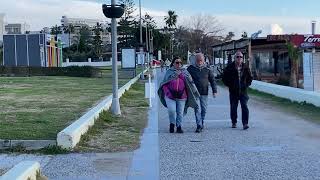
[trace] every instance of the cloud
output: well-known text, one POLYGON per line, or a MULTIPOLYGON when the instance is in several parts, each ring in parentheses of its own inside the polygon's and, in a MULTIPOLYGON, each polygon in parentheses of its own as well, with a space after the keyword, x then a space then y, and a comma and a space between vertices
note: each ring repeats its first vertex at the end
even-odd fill
POLYGON ((270 28, 271 24, 277 24, 283 28, 283 33, 286 34, 296 33, 305 34, 310 33, 310 25, 311 21, 307 18, 288 17, 266 16, 243 16, 235 15, 229 14, 231 15, 216 15, 217 19, 225 26, 226 31, 231 31, 235 32, 236 36, 239 37, 243 31, 246 31, 249 35, 259 30, 263 30, 261 36, 265 36, 272 33, 270 28))
POLYGON ((271 24, 271 34, 274 35, 278 35, 283 34, 283 30, 281 26, 278 24, 271 24))

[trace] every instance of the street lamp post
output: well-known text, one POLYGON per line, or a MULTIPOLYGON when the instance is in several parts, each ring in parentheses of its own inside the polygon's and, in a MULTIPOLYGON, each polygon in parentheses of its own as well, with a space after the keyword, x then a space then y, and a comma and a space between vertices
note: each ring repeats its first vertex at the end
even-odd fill
MULTIPOLYGON (((139 58, 142 58, 143 50, 143 46, 142 31, 142 24, 141 9, 141 0, 139 0, 139 7, 140 23, 140 44, 139 51, 140 55, 139 53, 139 58)), ((143 57, 143 62, 142 66, 143 72, 145 68, 145 64, 144 59, 143 57)), ((144 74, 142 71, 141 78, 142 79, 144 79, 144 74)))
POLYGON ((105 4, 102 6, 103 12, 106 17, 111 18, 111 30, 112 50, 112 90, 113 94, 111 110, 114 115, 120 115, 121 113, 119 100, 118 89, 118 81, 117 60, 117 23, 116 18, 120 18, 123 15, 124 11, 124 5, 116 5, 115 0, 111 0, 111 5, 105 5, 105 4))

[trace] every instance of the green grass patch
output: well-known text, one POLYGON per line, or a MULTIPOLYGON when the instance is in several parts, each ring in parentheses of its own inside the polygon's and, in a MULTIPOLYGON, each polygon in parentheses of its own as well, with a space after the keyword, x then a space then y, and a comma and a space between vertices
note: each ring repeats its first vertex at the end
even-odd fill
MULTIPOLYGON (((34 140, 41 139, 46 139, 51 140, 56 138, 57 133, 69 125, 89 109, 99 102, 102 98, 112 93, 112 81, 111 76, 105 76, 101 78, 62 77, 50 76, 44 76, 40 77, 0 77, 0 133, 0 139, 30 139, 34 140)), ((119 79, 119 87, 123 86, 130 79, 119 79)))
POLYGON ((23 146, 19 145, 17 146, 5 149, 0 150, 0 153, 6 153, 23 154, 39 154, 50 155, 61 154, 65 154, 70 153, 70 151, 66 149, 61 148, 60 146, 52 145, 48 146, 38 150, 28 150, 23 146))
POLYGON ((273 95, 259 91, 255 90, 249 88, 248 91, 249 95, 257 100, 273 106, 274 107, 278 108, 283 111, 288 113, 297 115, 301 117, 306 120, 310 120, 314 122, 320 123, 320 107, 317 107, 312 104, 311 104, 304 102, 300 103, 300 102, 293 101, 283 98, 277 97, 273 95))
POLYGON ((82 136, 81 140, 79 144, 75 149, 75 151, 86 152, 117 152, 132 151, 138 148, 140 143, 140 137, 142 134, 147 122, 148 105, 147 101, 144 97, 144 82, 138 82, 132 86, 120 99, 121 115, 117 116, 113 115, 110 111, 105 111, 100 114, 99 118, 96 122, 94 126, 89 129, 88 133, 82 136))

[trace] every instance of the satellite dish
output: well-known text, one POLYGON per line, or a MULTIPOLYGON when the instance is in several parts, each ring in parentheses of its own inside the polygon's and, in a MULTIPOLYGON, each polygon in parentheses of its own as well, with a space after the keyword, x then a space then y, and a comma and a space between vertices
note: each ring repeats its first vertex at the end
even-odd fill
POLYGON ((263 33, 262 32, 262 30, 257 31, 259 32, 254 33, 251 35, 251 39, 255 39, 258 38, 259 34, 263 33))

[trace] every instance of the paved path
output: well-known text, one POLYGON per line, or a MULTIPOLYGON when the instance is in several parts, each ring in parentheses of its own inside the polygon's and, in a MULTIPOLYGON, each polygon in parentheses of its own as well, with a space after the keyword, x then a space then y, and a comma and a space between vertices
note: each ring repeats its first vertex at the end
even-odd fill
MULTIPOLYGON (((300 118, 280 111, 268 105, 264 105, 263 102, 258 102, 252 99, 249 100, 250 115, 250 119, 249 123, 250 127, 247 131, 242 130, 241 119, 237 129, 232 129, 229 117, 228 93, 226 89, 218 88, 219 94, 217 98, 209 98, 209 104, 207 116, 205 122, 205 128, 203 132, 199 134, 194 133, 196 127, 193 110, 189 108, 189 112, 183 122, 184 134, 172 134, 168 133, 168 117, 166 109, 161 105, 159 112, 159 132, 160 154, 160 179, 165 180, 173 179, 177 180, 214 179, 295 179, 320 179, 320 126, 303 120, 300 118)), ((162 80, 163 73, 158 79, 162 80)))

